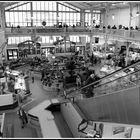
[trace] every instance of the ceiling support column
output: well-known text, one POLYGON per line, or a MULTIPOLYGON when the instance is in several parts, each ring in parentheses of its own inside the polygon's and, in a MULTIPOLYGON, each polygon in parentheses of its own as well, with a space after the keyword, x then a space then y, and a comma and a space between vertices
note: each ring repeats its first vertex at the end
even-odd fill
POLYGON ((81 10, 80 13, 80 18, 81 26, 84 27, 85 23, 85 10, 81 10))
POLYGON ((104 62, 106 62, 106 54, 107 43, 109 38, 109 35, 107 34, 108 30, 107 28, 108 22, 107 18, 108 18, 109 7, 110 7, 108 3, 106 3, 106 7, 105 16, 105 28, 106 26, 105 33, 105 37, 104 35, 105 43, 104 45, 105 49, 105 56, 104 60, 105 60, 104 62))
POLYGON ((138 11, 139 13, 137 26, 138 26, 139 29, 140 27, 140 4, 138 4, 138 11))
POLYGON ((133 4, 131 3, 129 3, 129 35, 131 38, 131 28, 130 30, 132 19, 132 14, 133 4))

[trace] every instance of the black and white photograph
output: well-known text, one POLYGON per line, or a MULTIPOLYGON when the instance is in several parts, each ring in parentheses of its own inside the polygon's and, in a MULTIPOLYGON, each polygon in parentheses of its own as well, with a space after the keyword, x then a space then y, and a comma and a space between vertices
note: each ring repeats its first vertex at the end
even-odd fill
POLYGON ((140 1, 77 1, 73 0, 59 1, 60 0, 53 1, 0 1, 0 138, 9 139, 76 139, 74 138, 85 139, 89 138, 96 139, 119 139, 123 138, 127 139, 140 138, 140 70, 140 1))

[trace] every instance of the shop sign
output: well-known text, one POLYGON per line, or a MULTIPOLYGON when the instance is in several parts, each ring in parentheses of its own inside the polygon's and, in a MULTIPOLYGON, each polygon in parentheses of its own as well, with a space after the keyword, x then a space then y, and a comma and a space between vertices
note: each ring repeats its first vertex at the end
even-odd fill
POLYGON ((125 131, 125 127, 114 127, 113 130, 113 135, 124 132, 125 131))

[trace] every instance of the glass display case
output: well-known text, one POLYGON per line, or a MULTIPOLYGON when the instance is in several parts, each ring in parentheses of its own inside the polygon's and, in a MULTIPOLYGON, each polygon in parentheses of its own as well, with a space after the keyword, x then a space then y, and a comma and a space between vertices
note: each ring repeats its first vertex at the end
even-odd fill
POLYGON ((18 57, 18 49, 8 49, 7 52, 7 56, 8 60, 17 59, 18 57))

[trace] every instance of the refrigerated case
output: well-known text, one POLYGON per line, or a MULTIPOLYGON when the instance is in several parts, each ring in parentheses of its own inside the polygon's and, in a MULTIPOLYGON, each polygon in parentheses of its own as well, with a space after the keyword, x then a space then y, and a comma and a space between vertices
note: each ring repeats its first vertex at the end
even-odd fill
POLYGON ((18 49, 7 49, 7 58, 8 60, 17 59, 18 57, 18 49))
POLYGON ((42 52, 47 58, 51 53, 52 55, 55 54, 55 47, 51 46, 49 47, 42 47, 42 52))

